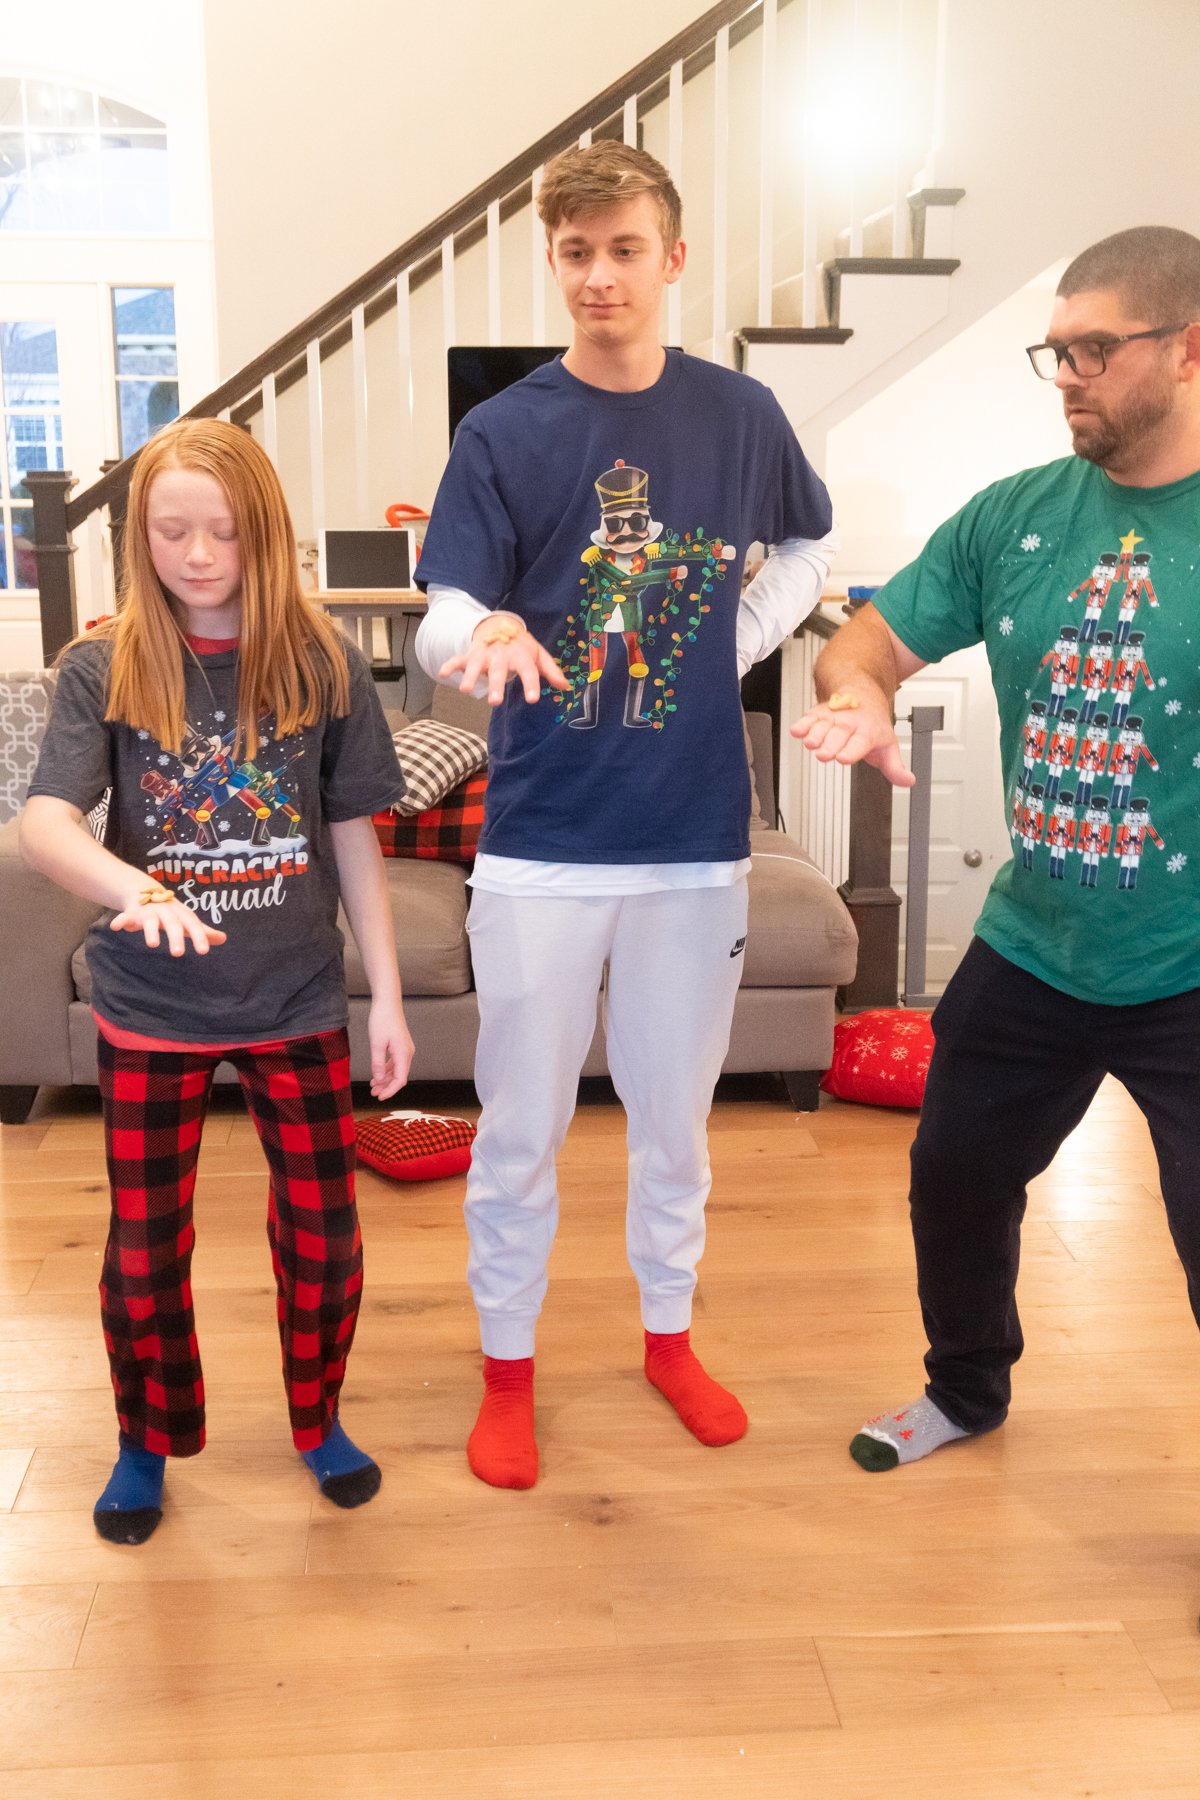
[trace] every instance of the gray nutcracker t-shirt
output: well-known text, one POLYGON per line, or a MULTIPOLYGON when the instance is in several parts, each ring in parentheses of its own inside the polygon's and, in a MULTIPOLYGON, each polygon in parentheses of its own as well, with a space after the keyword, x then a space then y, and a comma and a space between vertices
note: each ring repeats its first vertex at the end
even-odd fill
POLYGON ((345 1025, 348 1016, 337 914, 340 890, 329 825, 372 814, 400 798, 405 786, 369 670, 361 654, 349 644, 350 712, 277 739, 270 715, 259 722, 260 743, 253 758, 235 755, 237 648, 185 657, 185 730, 180 754, 171 754, 145 730, 104 720, 111 645, 103 640, 75 645, 62 661, 42 753, 29 793, 57 797, 87 812, 111 789, 103 843, 121 859, 148 872, 227 939, 205 956, 172 957, 164 943, 151 950, 140 933, 111 932, 107 910, 89 931, 86 950, 96 1012, 121 1028, 154 1037, 194 1043, 252 1042, 315 1034, 345 1025))

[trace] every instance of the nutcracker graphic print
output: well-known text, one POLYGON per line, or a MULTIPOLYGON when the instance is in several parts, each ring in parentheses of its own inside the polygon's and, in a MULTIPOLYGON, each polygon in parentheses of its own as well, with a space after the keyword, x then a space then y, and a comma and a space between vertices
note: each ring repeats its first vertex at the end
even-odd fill
MULTIPOLYGON (((1011 834, 1021 870, 1060 882, 1069 879, 1073 861, 1079 887, 1089 891, 1110 884, 1123 894, 1135 891, 1145 855, 1170 849, 1153 823, 1155 782, 1163 770, 1152 745, 1180 710, 1180 701, 1166 699, 1159 717, 1146 710, 1165 682, 1155 679, 1149 630, 1161 603, 1151 573, 1155 557, 1144 536, 1131 529, 1095 553, 1091 566, 1064 596, 1068 604, 1084 601, 1083 619, 1077 626, 1062 622, 1041 657, 1034 685, 1027 693, 1027 712, 1021 738, 1021 762, 1011 797, 1011 834), (1140 694, 1144 702, 1138 712, 1130 711, 1140 694)), ((1166 866, 1179 873, 1188 858, 1175 855, 1166 866)), ((1040 545, 1040 537, 1026 536, 1021 549, 1040 545)))
POLYGON ((303 753, 302 737, 275 740, 270 718, 259 721, 259 747, 253 759, 240 758, 235 751, 237 728, 225 729, 225 716, 218 712, 209 723, 188 725, 177 756, 165 750, 145 730, 136 736, 146 765, 138 783, 146 801, 143 853, 146 869, 210 924, 220 925, 228 914, 283 905, 290 885, 308 872, 307 838, 302 834, 291 770, 303 753))
POLYGON ((669 529, 652 517, 649 471, 619 459, 594 481, 600 521, 581 557, 580 596, 557 643, 558 659, 571 685, 568 694, 545 690, 559 708, 559 722, 574 730, 595 730, 605 713, 620 706, 622 727, 642 731, 664 730, 678 707, 683 692, 688 646, 695 643, 711 607, 711 597, 736 555, 736 548, 717 533, 669 529))

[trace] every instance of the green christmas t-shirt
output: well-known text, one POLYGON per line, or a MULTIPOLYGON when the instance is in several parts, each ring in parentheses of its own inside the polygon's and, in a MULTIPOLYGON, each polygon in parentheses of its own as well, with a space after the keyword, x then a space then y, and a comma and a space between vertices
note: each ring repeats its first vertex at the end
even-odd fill
POLYGON ((1094 465, 1073 457, 1001 481, 974 497, 875 598, 881 614, 915 655, 930 663, 981 640, 986 646, 1000 713, 1002 757, 1013 854, 993 882, 975 929, 996 951, 1049 984, 1100 1005, 1140 1003, 1200 987, 1200 476, 1156 488, 1120 486, 1094 465))

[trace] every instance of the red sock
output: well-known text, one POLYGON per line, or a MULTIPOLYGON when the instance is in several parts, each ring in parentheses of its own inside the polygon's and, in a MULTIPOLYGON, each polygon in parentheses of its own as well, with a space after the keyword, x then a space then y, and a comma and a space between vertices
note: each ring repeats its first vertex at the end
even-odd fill
POLYGON ((468 1439, 467 1454, 470 1467, 477 1477, 492 1486, 522 1489, 534 1487, 538 1471, 538 1453, 534 1435, 533 1358, 497 1359, 485 1355, 483 1361, 485 1394, 474 1429, 468 1439))
POLYGON ((708 1376, 690 1346, 688 1330, 662 1335, 645 1330, 645 1375, 676 1410, 685 1425, 700 1442, 712 1446, 728 1444, 742 1437, 748 1428, 747 1414, 735 1397, 708 1376))

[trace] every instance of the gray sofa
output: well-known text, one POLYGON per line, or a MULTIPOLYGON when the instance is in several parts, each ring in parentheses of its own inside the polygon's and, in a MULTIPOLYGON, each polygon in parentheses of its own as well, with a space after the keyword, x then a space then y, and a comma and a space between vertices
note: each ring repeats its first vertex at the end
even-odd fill
MULTIPOLYGON (((775 818, 770 719, 751 713, 747 730, 757 801, 750 882, 749 933, 725 1072, 779 1072, 797 1108, 816 1108, 818 1080, 831 1061, 836 989, 853 978, 858 941, 849 914, 830 883, 793 840, 767 824, 775 818)), ((88 1005, 90 986, 81 940, 100 909, 65 892, 23 864, 17 848, 17 817, 0 827, 0 1121, 15 1124, 27 1116, 40 1085, 96 1084, 96 1031, 88 1005)), ((416 1046, 412 1080, 469 1080, 472 1072, 478 1018, 465 925, 470 895, 465 867, 448 863, 390 858, 387 864, 407 1017, 416 1046)), ((366 1028, 368 992, 361 960, 347 931, 346 968, 354 1081, 370 1078, 366 1028)), ((434 715, 478 726, 475 706, 442 687, 435 696, 434 715)), ((606 1071, 601 994, 595 1035, 583 1073, 602 1076, 606 1071)), ((223 1064, 216 1079, 234 1080, 234 1072, 223 1064)))

